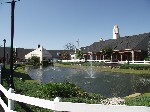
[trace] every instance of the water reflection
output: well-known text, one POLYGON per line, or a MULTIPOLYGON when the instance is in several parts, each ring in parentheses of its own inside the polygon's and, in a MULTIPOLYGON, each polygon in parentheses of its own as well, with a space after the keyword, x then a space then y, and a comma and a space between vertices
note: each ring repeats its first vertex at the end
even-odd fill
POLYGON ((150 92, 150 77, 146 76, 131 75, 117 74, 111 73, 96 72, 94 75, 95 78, 84 78, 87 77, 87 73, 84 70, 76 69, 53 67, 47 67, 42 69, 38 68, 34 68, 28 67, 26 69, 28 73, 32 79, 37 80, 43 83, 56 82, 61 82, 70 81, 81 87, 83 89, 88 92, 97 93, 101 94, 108 97, 117 96, 122 97, 138 92, 142 93, 146 92, 150 92))

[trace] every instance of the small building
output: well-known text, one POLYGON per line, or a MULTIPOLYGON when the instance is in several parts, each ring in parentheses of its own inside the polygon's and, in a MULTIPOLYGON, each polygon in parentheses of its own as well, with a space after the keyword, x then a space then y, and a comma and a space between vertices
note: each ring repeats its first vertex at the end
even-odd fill
POLYGON ((38 45, 37 49, 36 49, 33 51, 32 51, 29 53, 25 55, 25 59, 27 60, 33 56, 36 56, 40 58, 40 63, 45 60, 50 61, 52 59, 52 55, 45 49, 44 50, 43 46, 38 45))

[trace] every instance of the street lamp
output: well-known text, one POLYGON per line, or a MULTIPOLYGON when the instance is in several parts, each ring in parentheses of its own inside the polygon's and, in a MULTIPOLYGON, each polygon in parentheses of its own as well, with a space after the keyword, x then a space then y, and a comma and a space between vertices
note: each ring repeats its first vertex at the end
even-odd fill
POLYGON ((4 59, 3 60, 4 66, 3 67, 5 72, 5 59, 6 61, 5 54, 5 49, 6 39, 3 40, 4 44, 4 59))
POLYGON ((7 59, 6 63, 8 64, 8 51, 6 57, 7 59))

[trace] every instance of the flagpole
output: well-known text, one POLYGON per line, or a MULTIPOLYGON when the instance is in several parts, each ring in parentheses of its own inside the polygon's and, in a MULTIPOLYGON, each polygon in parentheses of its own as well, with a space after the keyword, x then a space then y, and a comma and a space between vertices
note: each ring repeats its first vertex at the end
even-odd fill
POLYGON ((79 50, 79 39, 75 42, 77 42, 78 48, 79 50))

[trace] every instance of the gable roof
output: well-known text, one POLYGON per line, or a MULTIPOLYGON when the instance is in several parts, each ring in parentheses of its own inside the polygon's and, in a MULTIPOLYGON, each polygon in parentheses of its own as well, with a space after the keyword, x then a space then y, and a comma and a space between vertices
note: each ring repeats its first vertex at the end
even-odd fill
POLYGON ((72 50, 48 50, 51 54, 53 58, 60 58, 59 54, 64 54, 62 53, 67 52, 69 54, 73 54, 75 52, 72 50))
MULTIPOLYGON (((21 48, 17 48, 17 57, 21 59, 24 59, 24 56, 28 53, 34 50, 35 49, 27 49, 21 48)), ((7 54, 9 59, 10 57, 10 47, 6 47, 5 50, 5 54, 6 52, 5 56, 7 57, 7 54)), ((0 58, 4 57, 4 47, 0 47, 0 58)), ((15 51, 15 48, 14 49, 15 51)))
POLYGON ((147 51, 147 47, 148 43, 150 40, 150 33, 146 33, 142 34, 130 36, 121 37, 117 39, 111 39, 103 41, 98 42, 94 42, 92 45, 84 47, 82 47, 80 48, 84 51, 82 52, 98 52, 105 48, 109 47, 113 49, 114 50, 120 50, 129 49, 140 50, 147 51))

